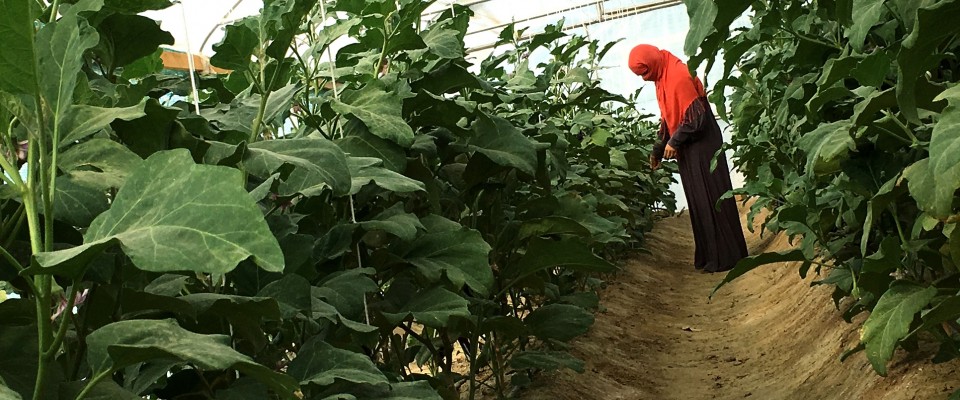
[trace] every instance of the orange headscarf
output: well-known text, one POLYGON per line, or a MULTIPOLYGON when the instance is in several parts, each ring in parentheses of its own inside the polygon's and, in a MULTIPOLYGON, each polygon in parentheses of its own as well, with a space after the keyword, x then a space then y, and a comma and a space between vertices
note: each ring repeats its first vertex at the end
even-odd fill
POLYGON ((667 125, 668 133, 672 135, 681 124, 684 114, 689 106, 698 98, 706 96, 704 88, 700 80, 690 75, 688 68, 682 61, 668 51, 659 49, 653 46, 642 44, 633 48, 629 56, 629 66, 630 70, 647 81, 653 81, 656 86, 656 92, 662 118, 667 125))

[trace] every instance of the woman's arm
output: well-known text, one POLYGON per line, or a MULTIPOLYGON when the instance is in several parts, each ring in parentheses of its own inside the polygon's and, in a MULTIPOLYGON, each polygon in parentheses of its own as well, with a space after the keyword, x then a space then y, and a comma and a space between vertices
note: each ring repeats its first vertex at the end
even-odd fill
POLYGON ((659 129, 657 134, 660 141, 654 145, 653 150, 650 156, 650 161, 652 169, 657 169, 662 161, 669 138, 668 131, 665 121, 661 120, 659 129))
POLYGON ((692 142, 698 139, 698 134, 702 131, 704 123, 708 118, 712 118, 712 114, 709 110, 709 105, 705 98, 700 98, 691 103, 686 111, 682 123, 670 137, 668 144, 675 149, 679 149, 683 146, 692 142))

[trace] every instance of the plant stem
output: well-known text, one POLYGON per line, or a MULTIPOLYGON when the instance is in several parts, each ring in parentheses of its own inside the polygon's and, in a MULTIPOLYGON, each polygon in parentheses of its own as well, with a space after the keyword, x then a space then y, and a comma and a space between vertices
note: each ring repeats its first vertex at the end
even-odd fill
POLYGON ((50 11, 49 23, 55 22, 58 14, 58 11, 60 0, 53 0, 53 1, 50 8, 51 13, 50 11))
POLYGON ((77 396, 74 400, 80 400, 84 399, 95 386, 101 381, 112 374, 112 370, 108 369, 108 370, 102 372, 91 378, 87 384, 81 392, 77 396))
POLYGON ((44 353, 43 356, 49 360, 53 360, 59 350, 59 348, 63 341, 69 322, 69 317, 75 304, 75 301, 79 291, 80 284, 79 280, 74 280, 68 295, 66 307, 62 313, 61 322, 53 341, 49 347, 44 353))

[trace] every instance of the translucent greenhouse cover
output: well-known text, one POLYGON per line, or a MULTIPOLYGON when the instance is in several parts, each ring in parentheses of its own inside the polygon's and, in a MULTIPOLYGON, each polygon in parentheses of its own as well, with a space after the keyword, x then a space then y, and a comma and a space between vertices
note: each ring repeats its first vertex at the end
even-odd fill
MULTIPOLYGON (((626 65, 627 55, 634 44, 647 43, 668 50, 684 60, 683 46, 689 23, 686 8, 681 0, 438 0, 424 12, 424 20, 429 21, 439 13, 456 4, 470 7, 474 14, 465 41, 471 60, 478 62, 497 49, 491 48, 506 24, 515 23, 517 30, 527 28, 527 34, 538 34, 548 25, 563 19, 567 33, 585 35, 604 42, 621 40, 611 50, 603 61, 599 74, 602 87, 614 93, 629 95, 642 88, 637 107, 645 113, 659 114, 652 84, 644 82, 630 72, 626 65)), ((149 12, 143 14, 161 22, 161 26, 175 37, 174 49, 209 56, 213 54, 212 46, 223 38, 223 26, 244 17, 257 14, 262 7, 262 0, 180 0, 178 4, 164 10, 149 12)), ((672 188, 676 194, 679 207, 686 207, 682 186, 677 184, 672 188)), ((720 79, 718 68, 713 68, 707 82, 714 82, 720 79)), ((736 171, 732 175, 734 187, 742 186, 742 177, 736 171)), ((724 129, 725 139, 729 140, 729 129, 724 129)))

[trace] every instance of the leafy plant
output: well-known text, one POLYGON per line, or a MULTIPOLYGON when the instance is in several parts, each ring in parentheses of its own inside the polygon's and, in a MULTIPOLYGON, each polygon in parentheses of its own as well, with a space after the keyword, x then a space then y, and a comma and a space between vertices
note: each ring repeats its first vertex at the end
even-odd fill
POLYGON ((691 68, 704 59, 711 65, 723 51, 724 78, 716 83, 711 99, 725 110, 725 89, 732 89, 728 117, 734 125, 733 149, 736 165, 747 177, 747 185, 737 193, 755 198, 751 219, 762 209, 770 209, 764 228, 802 238, 797 250, 778 254, 761 254, 742 261, 724 283, 764 263, 802 260, 801 276, 812 267, 826 277, 816 283, 835 285, 834 299, 843 306, 846 319, 870 311, 861 331, 861 346, 877 373, 883 375, 897 345, 913 350, 920 335, 926 333, 943 343, 935 362, 960 356, 957 298, 960 293, 960 243, 955 192, 959 187, 953 129, 957 117, 958 27, 944 21, 960 7, 957 1, 741 1, 719 7, 718 2, 694 0, 687 1, 693 28, 687 38, 686 52, 693 56, 691 68), (730 37, 730 23, 749 9, 751 24, 730 37))
POLYGON ((462 384, 472 397, 484 384, 503 396, 508 377, 522 385, 533 371, 583 367, 564 344, 590 328, 600 274, 616 271, 609 259, 637 245, 660 211, 673 211, 669 170, 651 171, 645 162, 656 137, 626 99, 600 89, 593 72, 610 46, 563 33, 562 24, 521 43, 511 26, 502 36, 505 50, 472 69, 462 42, 472 12, 458 5, 427 22, 422 15, 431 2, 267 0, 261 14, 232 23, 210 61, 230 74, 200 77, 195 100, 184 77, 159 72, 160 46, 173 38, 140 12, 170 6, 168 0, 34 2, 1 0, 0 30, 9 41, 0 62, 0 153, 3 178, 0 187, 0 283, 17 297, 0 302, 0 396, 16 398, 301 398, 322 399, 457 398, 462 384), (334 54, 329 45, 342 37, 352 42, 334 54), (546 61, 533 67, 527 61, 538 50, 546 61))

